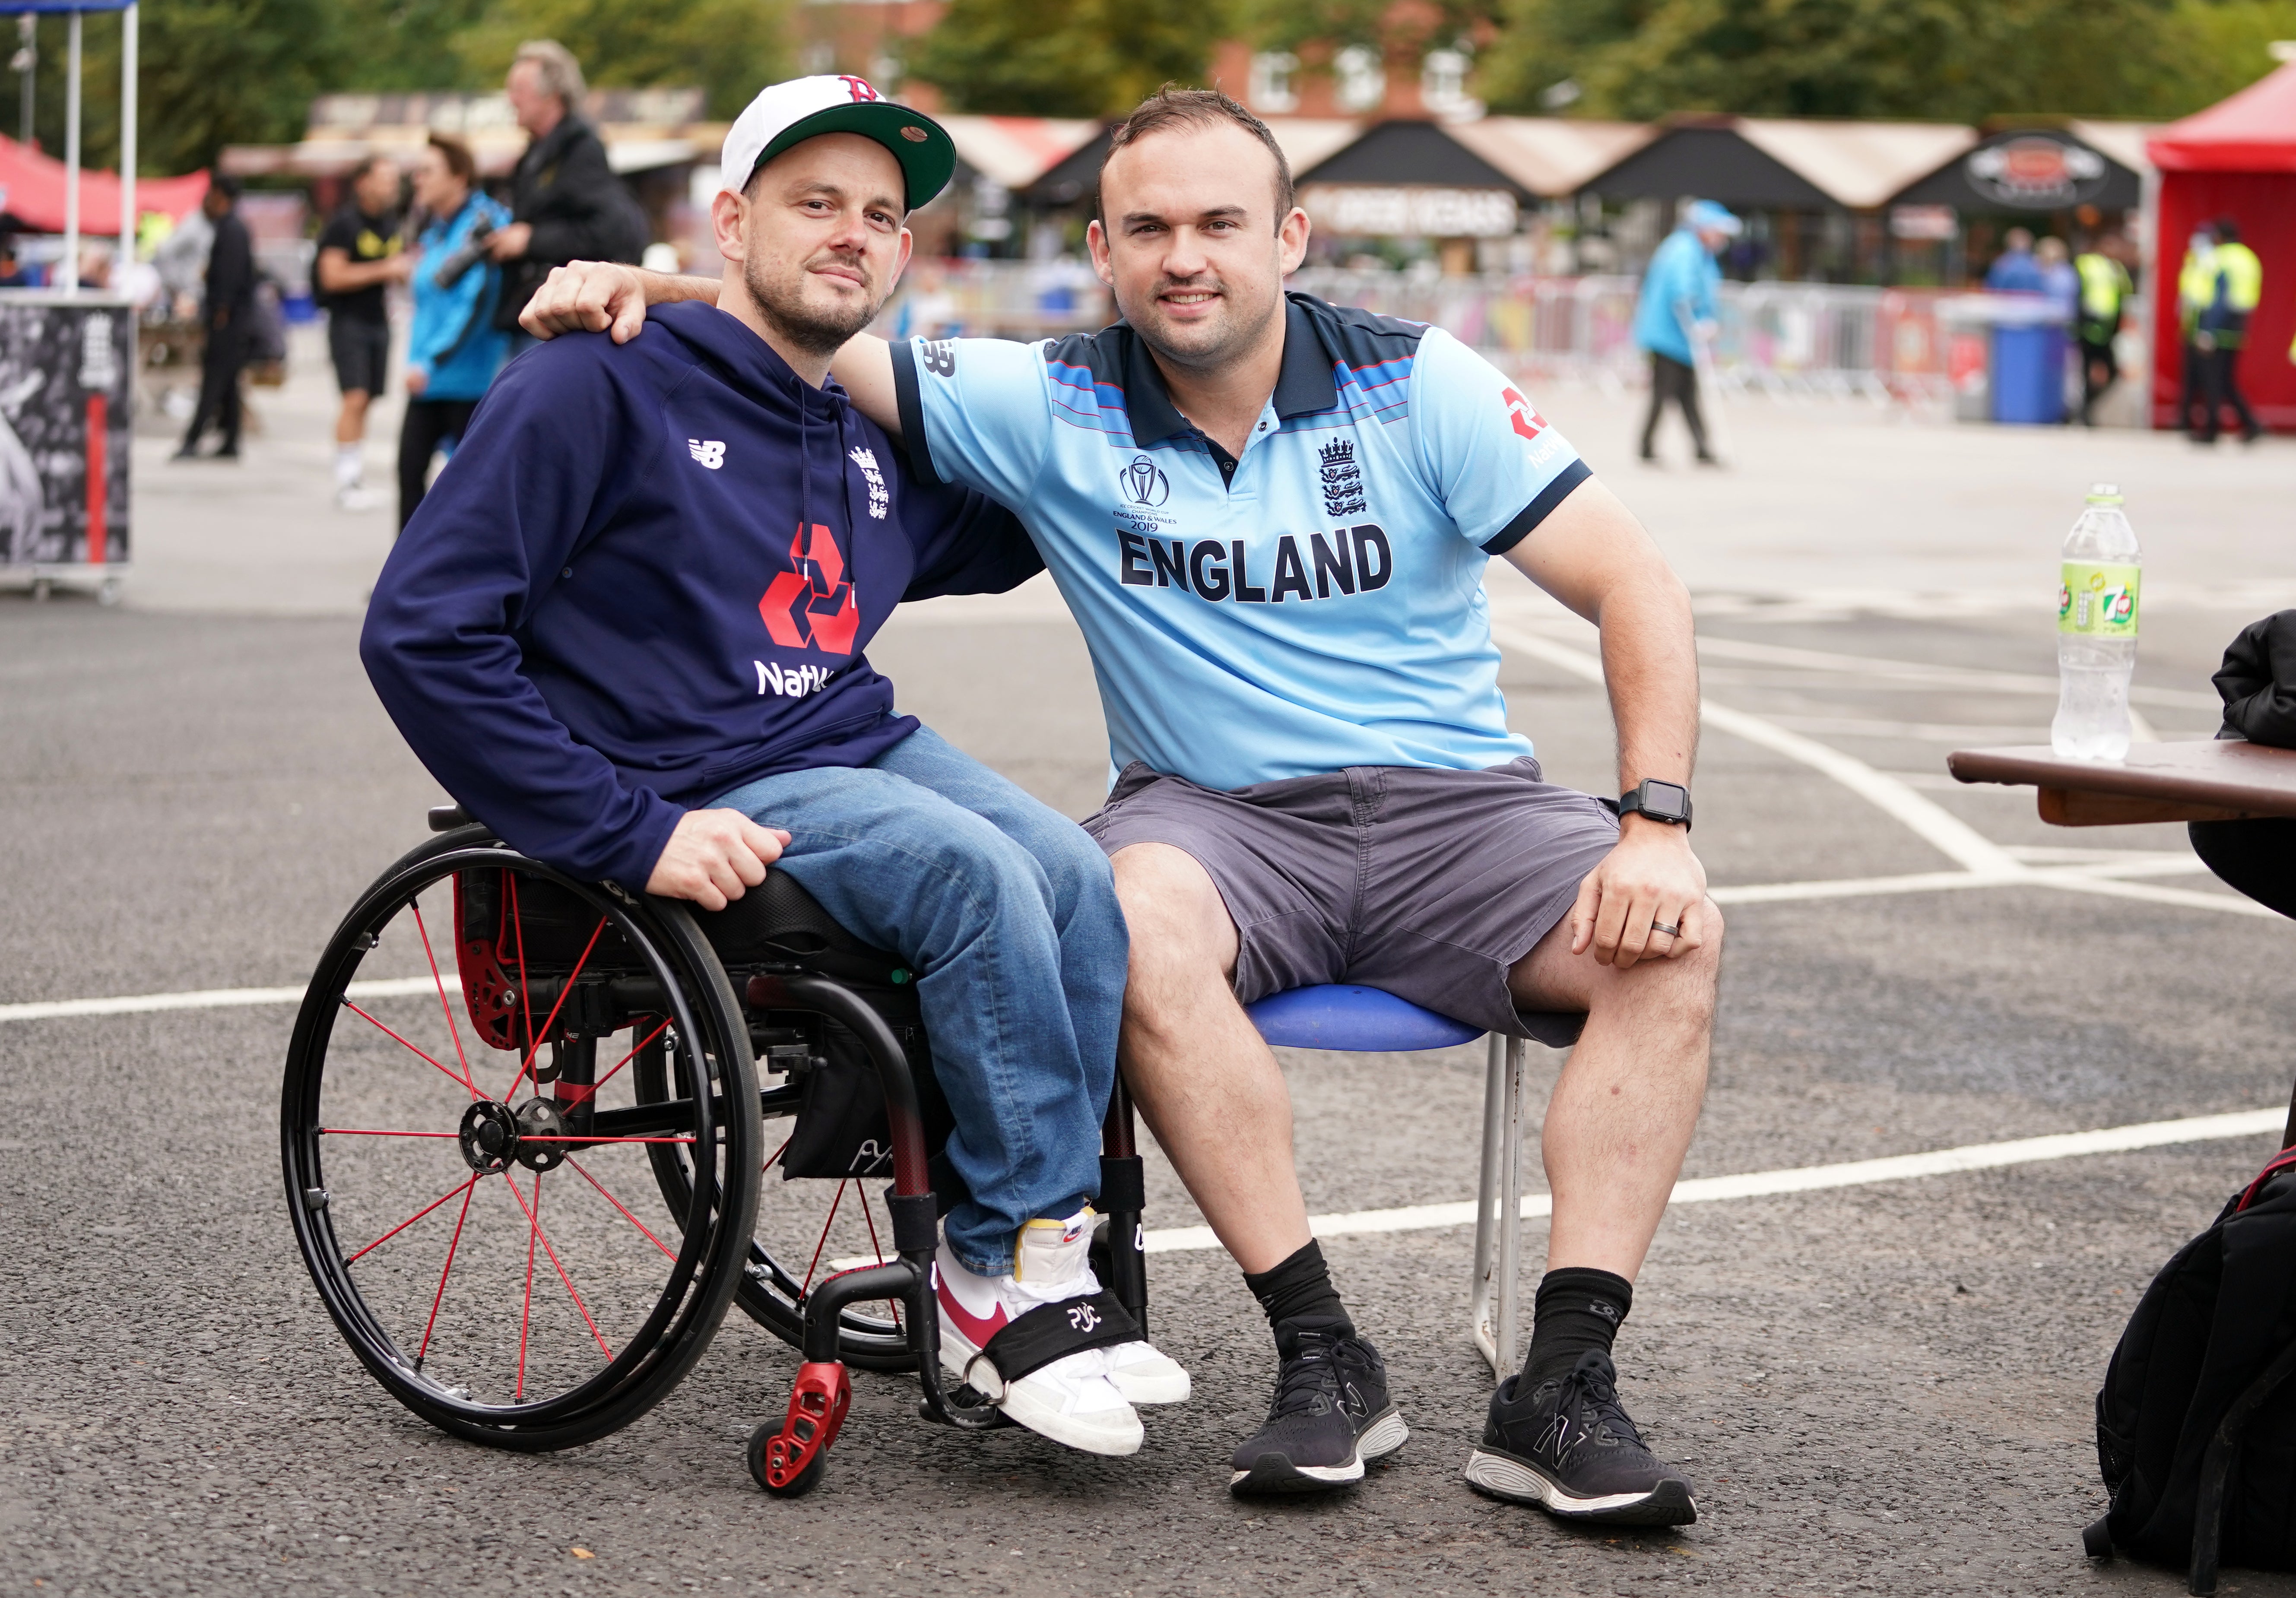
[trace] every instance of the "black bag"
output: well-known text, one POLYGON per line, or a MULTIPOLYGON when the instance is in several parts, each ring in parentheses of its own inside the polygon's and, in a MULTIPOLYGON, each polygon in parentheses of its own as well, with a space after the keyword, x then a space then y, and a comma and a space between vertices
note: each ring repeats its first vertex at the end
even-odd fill
POLYGON ((2221 668, 2211 679, 2224 702, 2225 735, 2237 734, 2251 742, 2285 748, 2296 747, 2296 611, 2285 611, 2248 625, 2226 649, 2221 668))
POLYGON ((2082 1534, 2087 1553, 2104 1559, 2117 1550, 2148 1561, 2189 1567, 2191 1593, 2213 1593, 2219 1562, 2265 1569, 2296 1569, 2296 1149, 2288 1149, 2227 1203, 2212 1226, 2177 1252, 2147 1289, 2120 1340, 2096 1400, 2099 1465, 2112 1500, 2108 1512, 2082 1534))

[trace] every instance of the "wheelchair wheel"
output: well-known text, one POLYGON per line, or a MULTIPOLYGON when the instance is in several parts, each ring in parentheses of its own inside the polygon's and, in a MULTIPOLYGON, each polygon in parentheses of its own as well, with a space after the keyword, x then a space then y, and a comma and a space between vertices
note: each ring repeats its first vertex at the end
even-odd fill
POLYGON ((448 1432, 494 1446, 532 1451, 570 1446, 615 1431, 664 1397, 707 1348, 742 1279, 763 1161, 756 1078, 746 1020, 722 968, 682 906, 581 882, 501 847, 475 826, 445 835, 398 861, 354 906, 323 954, 290 1041, 281 1115, 286 1187, 298 1242, 323 1301, 357 1356, 401 1404, 448 1432), (644 1188, 660 1151, 679 1159, 683 1195, 667 1222, 644 1188), (632 1063, 651 1048, 657 1066, 643 1089, 632 1063))
MULTIPOLYGON (((856 1266, 880 1264, 895 1258, 890 1218, 872 1192, 883 1179, 783 1179, 778 1166, 797 1108, 797 1092, 769 1073, 760 1095, 770 1135, 765 1136, 756 1218, 736 1301, 753 1320, 794 1348, 801 1347, 806 1294, 816 1280, 856 1266)), ((861 1303, 845 1308, 840 1317, 839 1358, 854 1367, 890 1373, 915 1368, 898 1310, 889 1303, 861 1303)), ((690 1155, 684 1146, 658 1145, 648 1151, 661 1196, 673 1214, 687 1213, 691 1203, 690 1155)), ((670 1094, 671 1049, 661 1040, 643 1047, 632 1066, 640 1102, 651 1102, 670 1094)))

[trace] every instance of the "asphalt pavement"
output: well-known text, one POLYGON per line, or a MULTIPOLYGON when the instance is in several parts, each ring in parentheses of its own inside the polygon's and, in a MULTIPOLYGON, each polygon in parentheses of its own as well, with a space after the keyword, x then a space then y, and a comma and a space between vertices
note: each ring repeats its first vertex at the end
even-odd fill
MULTIPOLYGON (((1274 1364, 1263 1323, 1224 1254, 1182 1247, 1150 1261, 1157 1340, 1195 1374, 1191 1405, 1147 1412, 1147 1446, 1128 1461, 1087 1459, 1021 1431, 963 1436, 918 1422, 906 1380, 865 1374, 818 1494, 769 1501, 742 1469, 742 1438, 785 1403, 796 1355, 737 1314, 678 1391, 623 1433, 564 1455, 512 1456, 449 1440, 390 1402, 338 1340, 294 1251, 279 1179, 275 1113, 290 1004, 238 1002, 124 1014, 0 1020, 0 1078, 20 1110, 0 1135, 0 1584, 60 1594, 756 1591, 1068 1594, 2180 1591, 2174 1573, 2083 1560, 2078 1529, 2102 1509, 2089 1404, 2121 1323, 2151 1275, 2269 1152, 2264 1134, 1676 1207, 1662 1227, 1619 1344, 1625 1399, 1657 1448, 1693 1475, 1702 1519, 1674 1533, 1586 1532, 1473 1494, 1459 1478, 1491 1384, 1466 1335, 1472 1227, 1334 1234, 1324 1246, 1360 1324, 1383 1348, 1412 1440, 1356 1489, 1298 1504, 1230 1498, 1226 1455, 1264 1410, 1274 1364)), ((1693 571, 1710 693, 1740 730, 1709 724, 1697 776, 1698 848, 1728 908, 1729 943, 1711 1089, 1685 1176, 1717 1178, 2286 1104, 2292 931, 2213 884, 2175 828, 2046 829, 2025 793, 1951 784, 1948 749, 2039 739, 2054 663, 2044 600, 2053 552, 2105 444, 2077 436, 1976 434, 1750 405, 1735 472, 1642 474, 1619 464, 1622 403, 1561 390, 1541 402, 1693 571), (1861 559, 1849 528, 1793 520, 1792 462, 1861 459, 1882 546, 1861 559), (1974 504, 2039 506, 1937 581, 1905 574, 1923 528, 1974 504), (1985 884, 1919 882, 1956 873, 1956 822, 2008 862, 1985 884), (1875 776, 1861 789, 1814 769, 1796 739, 1852 757, 1875 776)), ((397 740, 356 663, 357 591, 389 531, 324 505, 324 393, 306 378, 245 467, 173 468, 139 455, 139 521, 156 561, 121 609, 0 596, 1 1004, 299 985, 351 896, 421 834, 438 790, 397 740)), ((1046 592, 914 607, 872 651, 913 712, 1072 815, 1091 810, 1105 781, 1105 744, 1083 643, 1046 592)), ((1309 1209, 1320 1215, 1449 1203, 1472 1196, 1483 1063, 1473 1047, 1408 1056, 1285 1053, 1309 1209)), ((2228 506, 2239 593, 2202 581, 2216 554, 2163 550, 2178 578, 2145 623, 2139 708, 2163 738, 2211 732, 2207 676, 2238 624, 2288 601, 2265 494, 2287 446, 2201 460, 2170 441, 2120 435, 2113 447, 2160 484, 2136 526, 2174 527, 2181 483, 2228 506)), ((1611 782, 1608 710, 1582 670, 1593 634, 1495 567, 1509 709, 1555 779, 1604 791, 1611 782)), ((1199 1222, 1168 1168, 1152 1158, 1150 1227, 1199 1222)), ((2296 1579, 2233 1571, 2226 1593, 2296 1593, 2296 1579)), ((1562 1057, 1534 1049, 1535 1110, 1562 1057)))

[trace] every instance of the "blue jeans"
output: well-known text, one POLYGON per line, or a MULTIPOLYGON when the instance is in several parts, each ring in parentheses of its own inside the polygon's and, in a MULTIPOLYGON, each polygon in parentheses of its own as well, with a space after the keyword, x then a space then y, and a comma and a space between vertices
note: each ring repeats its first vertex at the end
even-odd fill
POLYGON ((1010 1273, 1017 1232, 1032 1218, 1068 1217, 1099 1192, 1099 1129, 1112 1087, 1129 942, 1106 856, 1078 826, 922 727, 863 767, 821 767, 760 779, 714 801, 792 834, 778 864, 857 938, 898 955, 921 974, 917 986, 936 1074, 955 1122, 946 1155, 970 1193, 947 1215, 944 1236, 966 1268, 988 1276, 1010 1273))

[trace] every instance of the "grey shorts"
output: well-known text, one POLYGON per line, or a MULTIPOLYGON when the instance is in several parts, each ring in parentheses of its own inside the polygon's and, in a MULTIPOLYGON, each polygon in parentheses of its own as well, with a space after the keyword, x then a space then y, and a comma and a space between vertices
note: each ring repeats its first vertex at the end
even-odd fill
POLYGON ((355 316, 337 314, 330 317, 328 331, 330 352, 341 391, 361 391, 379 397, 386 388, 391 332, 387 322, 364 320, 355 316))
POLYGON ((1508 971, 1569 913, 1582 879, 1618 842, 1618 817, 1591 795, 1545 783, 1537 760, 1528 758, 1481 771, 1370 766, 1217 791, 1134 763, 1120 774, 1103 807, 1083 824, 1110 855, 1136 843, 1166 843, 1192 856, 1211 876, 1241 936, 1234 988, 1243 1003, 1297 987, 1345 981, 1375 987, 1471 1025, 1561 1045, 1575 1039, 1580 1018, 1516 1012, 1507 987, 1508 971))

